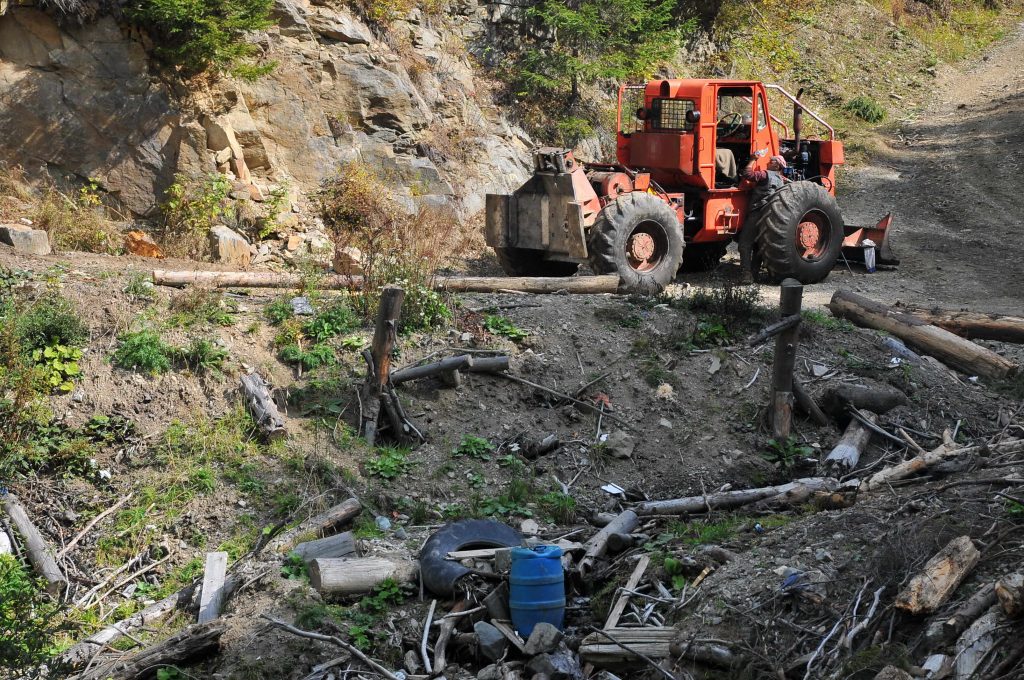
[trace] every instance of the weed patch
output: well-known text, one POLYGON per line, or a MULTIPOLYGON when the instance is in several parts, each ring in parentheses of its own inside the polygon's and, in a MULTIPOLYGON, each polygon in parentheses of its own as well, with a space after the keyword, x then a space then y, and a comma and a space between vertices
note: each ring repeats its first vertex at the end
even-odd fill
POLYGON ((393 447, 379 447, 376 456, 365 463, 368 473, 388 481, 392 480, 409 471, 413 467, 413 462, 408 460, 409 450, 405 448, 393 447))
POLYGON ((489 461, 494 450, 494 446, 486 439, 472 435, 464 435, 460 443, 453 452, 455 456, 463 456, 478 460, 489 461))
POLYGON ((491 334, 501 336, 518 343, 528 338, 529 334, 528 332, 516 326, 511 319, 498 315, 486 315, 484 318, 484 329, 491 334))
POLYGON ((142 330, 123 334, 120 338, 120 343, 113 356, 113 360, 115 364, 127 370, 144 372, 154 375, 170 371, 172 363, 172 359, 175 353, 174 348, 167 344, 158 332, 151 330, 142 330))

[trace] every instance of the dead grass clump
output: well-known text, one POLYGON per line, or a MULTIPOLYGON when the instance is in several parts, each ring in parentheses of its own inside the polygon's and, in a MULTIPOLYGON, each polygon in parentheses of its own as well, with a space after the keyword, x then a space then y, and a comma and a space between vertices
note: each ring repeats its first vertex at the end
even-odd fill
POLYGON ((402 315, 402 326, 408 330, 435 327, 451 319, 451 312, 445 301, 431 289, 431 280, 436 270, 451 263, 463 246, 457 218, 451 210, 439 208, 422 208, 414 215, 407 213, 381 179, 362 163, 354 162, 344 167, 339 174, 323 183, 317 197, 321 218, 331 231, 336 248, 354 247, 361 251, 365 285, 355 297, 356 306, 369 319, 375 312, 381 288, 389 284, 402 285, 406 292, 402 315))

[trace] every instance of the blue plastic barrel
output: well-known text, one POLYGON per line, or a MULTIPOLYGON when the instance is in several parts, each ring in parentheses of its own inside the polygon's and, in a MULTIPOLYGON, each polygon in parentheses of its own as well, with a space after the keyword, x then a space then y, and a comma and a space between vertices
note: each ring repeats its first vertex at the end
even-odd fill
POLYGON ((513 548, 511 552, 510 593, 509 603, 513 626, 522 637, 528 638, 537 623, 547 622, 562 630, 565 610, 564 576, 561 562, 562 550, 559 546, 542 545, 531 548, 513 548))

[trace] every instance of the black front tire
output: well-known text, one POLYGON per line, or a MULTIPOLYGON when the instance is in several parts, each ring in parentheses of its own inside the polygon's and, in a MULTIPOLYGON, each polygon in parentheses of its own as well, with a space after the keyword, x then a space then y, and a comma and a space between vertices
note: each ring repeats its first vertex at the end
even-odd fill
POLYGON ((758 251, 768 272, 768 280, 779 281, 785 278, 793 278, 804 284, 817 283, 825 279, 834 266, 840 254, 843 240, 843 222, 836 200, 822 186, 808 181, 798 181, 784 186, 769 197, 765 205, 758 210, 754 225, 758 234, 758 251))
POLYGON ((603 208, 591 229, 588 240, 589 260, 592 269, 599 274, 619 274, 621 291, 632 293, 657 294, 673 280, 682 262, 684 245, 682 230, 675 213, 667 203, 653 195, 641 192, 632 192, 621 196, 603 208))
POLYGON ((580 266, 576 263, 555 261, 543 259, 544 251, 510 247, 503 248, 495 246, 494 250, 500 266, 508 276, 565 277, 574 275, 580 266))

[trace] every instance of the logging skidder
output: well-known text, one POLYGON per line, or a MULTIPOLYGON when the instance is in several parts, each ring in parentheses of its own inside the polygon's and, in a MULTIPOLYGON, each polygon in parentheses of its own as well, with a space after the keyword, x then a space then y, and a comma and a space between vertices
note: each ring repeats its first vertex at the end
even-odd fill
POLYGON ((534 175, 512 195, 487 195, 485 237, 507 275, 569 277, 585 262, 598 274, 616 274, 625 292, 655 293, 669 283, 680 269, 695 271, 716 267, 731 240, 738 240, 745 264, 755 277, 776 282, 791 277, 806 285, 824 280, 842 252, 848 260, 864 258, 864 247, 874 243, 877 263, 898 264, 888 244, 891 213, 872 227, 845 226, 835 199, 835 169, 844 162, 844 150, 832 127, 819 115, 781 87, 754 81, 665 79, 619 88, 616 164, 579 163, 569 148, 542 148, 534 153, 534 175), (768 94, 772 90, 793 104, 792 130, 768 109, 768 94), (820 139, 803 132, 804 112, 815 122, 820 139), (764 195, 768 178, 774 191, 764 195))

